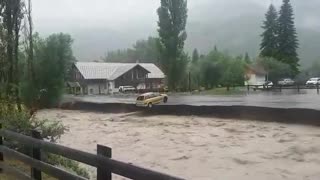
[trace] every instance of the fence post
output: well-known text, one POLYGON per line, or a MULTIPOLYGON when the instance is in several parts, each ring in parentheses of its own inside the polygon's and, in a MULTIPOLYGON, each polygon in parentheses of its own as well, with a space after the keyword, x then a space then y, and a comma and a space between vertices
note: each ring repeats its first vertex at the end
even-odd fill
POLYGON ((299 94, 300 92, 300 87, 298 83, 297 88, 299 94))
MULTIPOLYGON (((36 180, 41 180, 42 178, 41 171, 36 169, 36 168, 31 167, 31 178, 35 179, 36 180)), ((41 160, 41 152, 40 148, 38 148, 32 147, 32 156, 34 159, 41 160)), ((32 130, 31 133, 32 133, 32 137, 37 139, 41 139, 41 135, 40 132, 36 131, 37 130, 32 130)))
MULTIPOLYGON (((3 162, 4 158, 3 159, 3 154, 4 153, 0 152, 0 162, 3 162)), ((4 137, 0 136, 0 146, 4 145, 3 144, 3 138, 4 137)), ((2 128, 2 124, 0 124, 0 131, 2 128)), ((0 172, 1 174, 3 170, 0 168, 0 172)))
MULTIPOLYGON (((112 173, 110 167, 106 167, 104 166, 98 165, 97 170, 97 180, 112 180, 112 173)), ((97 147, 97 154, 103 156, 110 158, 112 157, 112 149, 108 147, 104 146, 98 144, 97 147)))

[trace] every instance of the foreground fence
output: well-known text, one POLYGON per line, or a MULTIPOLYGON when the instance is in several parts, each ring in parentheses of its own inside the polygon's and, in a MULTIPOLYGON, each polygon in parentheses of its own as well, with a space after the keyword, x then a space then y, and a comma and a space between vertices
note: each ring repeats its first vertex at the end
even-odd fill
POLYGON ((36 131, 32 131, 32 137, 27 136, 14 132, 3 129, 0 123, 0 167, 1 173, 9 174, 16 177, 18 179, 25 179, 42 180, 42 172, 43 172, 52 177, 64 180, 84 180, 85 178, 66 171, 45 162, 41 160, 41 154, 43 151, 65 157, 97 168, 97 180, 112 180, 112 174, 116 174, 128 178, 136 180, 182 180, 182 179, 140 167, 127 163, 115 160, 111 158, 111 149, 105 146, 97 145, 97 154, 93 154, 44 141, 40 139, 40 133, 36 131), (13 140, 24 145, 30 147, 32 151, 32 158, 26 155, 4 146, 4 140, 8 139, 13 140), (20 161, 31 167, 31 175, 22 172, 6 163, 6 158, 8 158, 20 161))

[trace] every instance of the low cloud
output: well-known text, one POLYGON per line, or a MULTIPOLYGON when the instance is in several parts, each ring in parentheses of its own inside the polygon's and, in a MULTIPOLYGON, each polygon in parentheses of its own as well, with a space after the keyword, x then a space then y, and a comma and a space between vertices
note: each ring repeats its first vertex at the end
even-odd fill
MULTIPOLYGON (((106 51, 121 48, 126 48, 132 46, 136 40, 146 38, 151 35, 157 35, 157 23, 158 19, 156 11, 160 4, 160 0, 53 0, 34 0, 33 5, 34 23, 37 31, 41 34, 46 35, 57 32, 63 32, 70 33, 75 40, 74 47, 74 51, 78 59, 83 60, 88 60, 97 59, 104 55, 106 51)), ((275 4, 278 10, 282 0, 189 0, 188 3, 189 15, 187 28, 188 34, 188 40, 185 48, 189 51, 196 47, 205 52, 209 50, 215 45, 217 45, 236 54, 248 51, 253 57, 257 53, 260 39, 261 25, 265 13, 271 1, 275 4)), ((297 28, 302 37, 300 37, 302 44, 301 52, 303 59, 311 59, 318 56, 316 51, 310 55, 303 52, 310 52, 302 48, 307 47, 311 47, 305 39, 309 39, 309 31, 315 32, 319 32, 320 25, 318 8, 320 5, 320 0, 308 0, 308 2, 300 0, 292 0, 292 4, 295 12, 297 28)), ((319 48, 320 44, 315 44, 319 48)))

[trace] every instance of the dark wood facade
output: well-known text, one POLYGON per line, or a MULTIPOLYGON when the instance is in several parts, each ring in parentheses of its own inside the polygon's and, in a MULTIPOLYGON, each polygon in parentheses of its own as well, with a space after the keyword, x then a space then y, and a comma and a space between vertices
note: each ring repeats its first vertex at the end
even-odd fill
POLYGON ((115 88, 119 88, 119 86, 132 86, 136 88, 139 84, 144 83, 145 85, 146 81, 147 75, 149 72, 140 66, 136 66, 136 67, 125 73, 113 81, 115 81, 115 88))

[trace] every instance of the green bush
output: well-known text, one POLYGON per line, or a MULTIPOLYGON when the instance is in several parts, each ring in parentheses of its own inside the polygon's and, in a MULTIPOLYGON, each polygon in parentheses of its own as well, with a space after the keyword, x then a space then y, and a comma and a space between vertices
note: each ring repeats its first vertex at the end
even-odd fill
MULTIPOLYGON (((46 119, 38 119, 30 115, 28 109, 23 105, 20 111, 16 104, 13 104, 2 100, 0 103, 0 122, 3 126, 3 128, 26 135, 31 136, 31 130, 35 129, 41 132, 41 137, 45 140, 55 143, 67 129, 60 122, 56 121, 50 121, 46 119)), ((53 165, 64 167, 66 169, 72 171, 81 176, 89 178, 89 175, 86 169, 80 167, 78 163, 60 156, 45 153, 43 155, 45 161, 53 165)), ((30 148, 22 145, 14 141, 6 140, 6 146, 17 150, 21 152, 26 154, 30 154, 30 148)))
POLYGON ((88 172, 85 168, 81 167, 80 166, 78 162, 74 161, 58 155, 50 154, 49 153, 47 162, 54 165, 59 166, 69 171, 76 173, 78 175, 89 179, 90 177, 88 172))
POLYGON ((4 101, 1 102, 0 103, 0 122, 3 126, 5 128, 12 131, 27 135, 31 135, 31 134, 30 130, 33 129, 38 130, 41 132, 42 138, 50 141, 51 142, 56 142, 65 131, 67 129, 59 122, 40 119, 35 118, 30 115, 30 113, 26 107, 22 105, 22 107, 20 111, 16 104, 9 103, 4 101))

